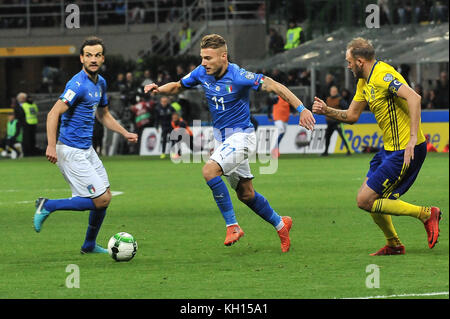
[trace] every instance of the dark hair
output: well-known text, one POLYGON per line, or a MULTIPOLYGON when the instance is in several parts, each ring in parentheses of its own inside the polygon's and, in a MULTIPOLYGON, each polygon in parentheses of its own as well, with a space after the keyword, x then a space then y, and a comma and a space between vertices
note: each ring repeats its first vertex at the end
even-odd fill
POLYGON ((85 46, 88 46, 101 45, 103 50, 103 55, 105 55, 106 49, 102 39, 95 36, 91 36, 87 38, 86 38, 82 44, 80 48, 80 55, 84 55, 84 53, 83 51, 85 46))
POLYGON ((369 40, 359 37, 358 37, 349 42, 347 46, 347 49, 349 49, 351 54, 353 58, 361 57, 369 61, 373 60, 375 57, 375 52, 374 48, 372 44, 369 40))

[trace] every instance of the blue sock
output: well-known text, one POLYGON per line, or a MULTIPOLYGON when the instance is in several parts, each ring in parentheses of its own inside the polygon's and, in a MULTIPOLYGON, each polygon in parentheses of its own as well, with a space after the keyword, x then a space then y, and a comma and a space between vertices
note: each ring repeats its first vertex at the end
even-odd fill
POLYGON ((222 214, 227 226, 232 225, 237 223, 231 200, 227 187, 220 176, 218 176, 207 182, 213 193, 214 198, 222 214))
POLYGON ((282 134, 279 134, 277 142, 277 146, 278 148, 281 141, 284 136, 285 133, 280 133, 282 134))
POLYGON ((104 210, 92 210, 90 211, 89 220, 89 224, 86 233, 85 241, 82 247, 83 251, 90 251, 95 248, 96 240, 99 231, 106 213, 106 209, 102 209, 104 210))
POLYGON ((279 226, 281 229, 282 225, 283 224, 279 225, 282 221, 281 217, 273 210, 266 199, 260 194, 255 191, 255 197, 246 205, 250 208, 257 214, 275 227, 279 226))
POLYGON ((51 212, 58 210, 69 210, 76 211, 91 210, 95 210, 96 208, 92 199, 87 197, 71 197, 73 198, 62 199, 50 200, 52 199, 47 200, 44 205, 44 209, 51 212))

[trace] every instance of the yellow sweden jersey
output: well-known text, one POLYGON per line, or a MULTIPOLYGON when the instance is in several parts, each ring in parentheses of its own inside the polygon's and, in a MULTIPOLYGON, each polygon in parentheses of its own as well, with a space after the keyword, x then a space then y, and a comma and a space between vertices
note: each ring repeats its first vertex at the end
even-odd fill
MULTIPOLYGON (((366 101, 374 115, 383 135, 384 148, 388 151, 396 151, 405 149, 409 141, 410 133, 410 121, 408 105, 406 100, 397 96, 397 91, 401 85, 408 85, 404 78, 391 66, 381 61, 377 61, 374 65, 367 81, 362 78, 358 81, 356 93, 353 100, 360 102, 366 101)), ((425 138, 419 122, 417 145, 424 142, 425 138)))

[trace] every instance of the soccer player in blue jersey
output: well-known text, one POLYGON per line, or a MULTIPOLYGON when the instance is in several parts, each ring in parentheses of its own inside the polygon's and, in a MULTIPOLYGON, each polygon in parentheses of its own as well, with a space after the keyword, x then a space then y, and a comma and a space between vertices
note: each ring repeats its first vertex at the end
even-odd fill
POLYGON ((72 197, 65 199, 55 199, 39 198, 36 202, 36 209, 33 222, 35 231, 40 232, 44 221, 53 213, 60 210, 90 211, 89 222, 84 243, 81 248, 81 253, 107 253, 107 250, 96 243, 96 239, 111 199, 110 185, 106 171, 101 161, 92 146, 92 139, 95 116, 105 127, 122 135, 130 142, 137 143, 137 134, 131 133, 122 127, 113 117, 108 109, 107 87, 105 79, 98 73, 105 59, 105 47, 102 40, 96 37, 90 37, 85 40, 80 49, 80 60, 82 64, 82 70, 78 73, 67 83, 64 91, 47 116, 47 133, 48 145, 46 151, 46 157, 52 164, 56 163, 64 177, 71 187, 72 197), (61 117, 60 133, 57 140, 57 129, 59 121, 59 117, 61 117))
POLYGON ((255 191, 252 182, 253 177, 251 173, 248 158, 256 152, 256 137, 253 126, 250 120, 249 97, 250 90, 261 90, 277 94, 300 112, 300 125, 312 130, 315 123, 313 115, 292 92, 283 85, 262 74, 251 73, 228 61, 227 46, 224 38, 216 34, 203 36, 200 53, 203 63, 178 82, 170 82, 160 87, 155 84, 150 84, 144 87, 145 92, 168 94, 178 94, 181 90, 191 88, 199 85, 203 87, 213 119, 214 134, 217 142, 214 152, 203 168, 202 172, 207 184, 212 191, 216 203, 224 218, 227 228, 226 238, 224 244, 228 246, 239 240, 244 234, 237 221, 229 193, 227 187, 220 176, 225 175, 232 188, 236 191, 238 198, 257 214, 276 228, 281 241, 281 248, 283 252, 289 251, 290 245, 289 231, 292 225, 291 217, 278 215, 263 196, 255 191))

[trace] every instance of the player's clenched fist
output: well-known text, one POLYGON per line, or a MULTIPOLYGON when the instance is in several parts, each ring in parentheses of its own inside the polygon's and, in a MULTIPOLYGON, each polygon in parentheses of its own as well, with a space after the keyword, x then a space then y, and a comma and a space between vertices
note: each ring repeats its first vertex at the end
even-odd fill
POLYGON ((315 119, 312 113, 308 109, 304 109, 300 114, 300 116, 299 125, 304 127, 312 131, 314 129, 315 119))
POLYGON ((133 143, 137 143, 138 139, 138 135, 134 133, 127 132, 124 136, 128 141, 133 143))
POLYGON ((54 164, 58 161, 57 160, 56 147, 47 146, 46 154, 47 160, 54 164))
POLYGON ((153 83, 151 84, 145 85, 144 89, 144 93, 148 93, 149 92, 153 94, 159 93, 159 88, 157 84, 153 83))
POLYGON ((314 97, 314 102, 312 108, 313 113, 320 114, 326 114, 327 108, 327 106, 325 102, 319 98, 318 97, 314 97))

